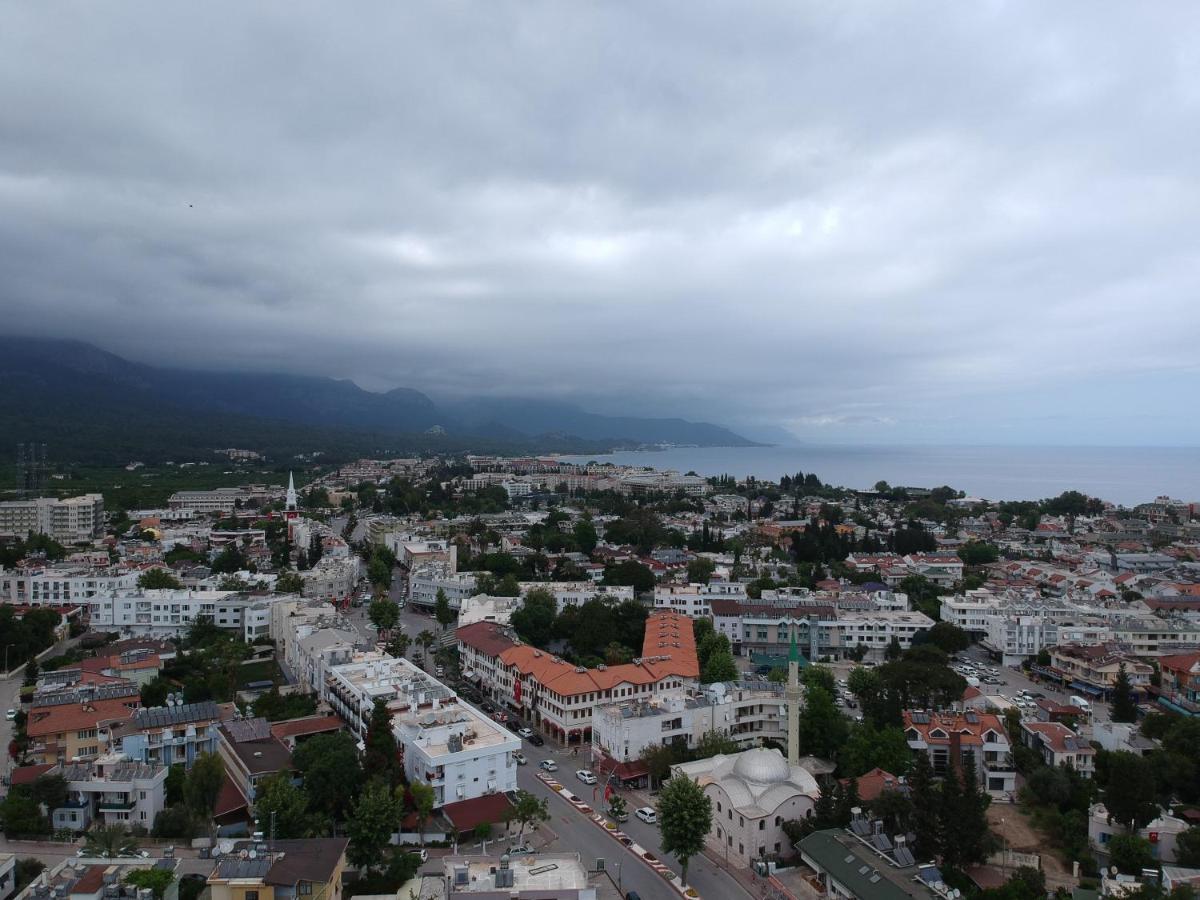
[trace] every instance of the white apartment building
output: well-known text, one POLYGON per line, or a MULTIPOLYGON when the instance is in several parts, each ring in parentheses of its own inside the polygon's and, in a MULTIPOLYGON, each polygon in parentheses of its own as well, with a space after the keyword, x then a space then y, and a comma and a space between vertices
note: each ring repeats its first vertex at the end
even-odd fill
POLYGON ((463 600, 474 595, 477 590, 477 575, 473 572, 457 573, 452 565, 443 562, 420 565, 411 571, 408 580, 408 602, 418 606, 433 607, 436 603, 438 590, 443 591, 452 609, 459 609, 463 600))
POLYGON ((148 830, 153 827, 155 819, 165 806, 165 782, 168 771, 167 766, 135 762, 119 754, 99 757, 94 760, 62 764, 49 771, 46 775, 61 775, 67 782, 67 802, 51 811, 52 827, 79 832, 87 829, 96 819, 105 825, 140 826, 148 830))
POLYGON ((134 589, 90 597, 87 601, 92 629, 100 631, 117 631, 126 636, 172 637, 184 633, 196 619, 206 617, 219 627, 237 631, 248 641, 270 633, 270 606, 287 595, 254 595, 231 591, 196 592, 185 589, 142 590, 134 589))
POLYGON ((1058 644, 1058 626, 1053 620, 1042 614, 1006 614, 1001 612, 988 615, 987 619, 984 646, 991 651, 1000 655, 1004 666, 1019 665, 1024 659, 1036 655, 1041 649, 1058 644))
POLYGON ((60 565, 20 569, 0 569, 0 601, 24 605, 59 605, 82 602, 102 594, 135 589, 140 571, 125 571, 115 568, 98 569, 74 565, 60 565))
POLYGON ((407 709, 394 714, 392 721, 395 737, 402 748, 406 773, 410 781, 424 781, 434 789, 436 806, 472 799, 489 794, 509 792, 517 789, 517 764, 514 755, 521 750, 521 739, 506 728, 460 700, 454 699, 444 703, 435 698, 428 706, 421 706, 414 700, 407 709))
POLYGON ((457 571, 457 545, 450 541, 417 539, 405 534, 390 532, 383 535, 382 543, 395 554, 399 564, 410 571, 421 565, 429 563, 445 563, 451 572, 457 571))
MULTIPOLYGON (((276 654, 297 678, 301 678, 306 667, 302 661, 298 641, 323 630, 346 631, 346 621, 344 616, 324 601, 300 598, 293 595, 283 595, 270 605, 270 636, 275 642, 276 654)), ((320 680, 308 684, 307 689, 320 694, 320 680)))
POLYGON ((709 584, 668 585, 657 586, 654 591, 654 609, 674 611, 692 618, 707 618, 712 616, 711 602, 714 598, 742 600, 746 598, 745 584, 737 582, 716 582, 709 584))
POLYGON ((22 539, 32 533, 45 535, 62 544, 88 543, 102 534, 105 520, 103 495, 99 494, 88 494, 75 497, 62 499, 46 497, 0 502, 0 539, 22 539))
POLYGON ((512 614, 521 607, 523 600, 518 597, 494 597, 487 595, 479 594, 462 600, 459 608, 457 628, 480 622, 488 622, 506 625, 510 623, 512 614))
POLYGON ((317 599, 326 602, 340 602, 351 596, 363 574, 362 560, 355 555, 341 557, 322 557, 315 566, 300 573, 303 583, 301 594, 306 598, 317 599))
POLYGON ((634 589, 629 586, 611 586, 599 585, 591 581, 582 582, 519 582, 520 593, 523 598, 530 590, 546 590, 553 594, 558 612, 569 606, 578 606, 594 599, 610 600, 617 603, 635 599, 634 589))
POLYGON ((352 662, 356 653, 364 652, 366 648, 361 638, 354 632, 330 628, 322 628, 290 641, 289 646, 292 652, 287 661, 290 672, 304 691, 318 695, 334 667, 352 662))
POLYGON ((233 512, 238 505, 251 497, 250 493, 238 487, 224 487, 211 490, 194 490, 174 492, 168 499, 168 504, 171 509, 187 509, 196 514, 228 514, 233 512))
POLYGON ((973 589, 962 595, 947 595, 942 597, 940 607, 940 619, 975 635, 984 635, 987 630, 987 616, 999 610, 1002 598, 985 589, 973 589))
POLYGON ((137 709, 126 718, 100 725, 98 738, 107 753, 120 754, 136 762, 165 766, 180 764, 189 769, 199 755, 218 752, 219 730, 221 722, 231 718, 238 712, 233 704, 218 705, 210 700, 191 704, 172 703, 167 706, 137 709))
POLYGON ((420 707, 431 706, 434 700, 444 703, 454 697, 454 692, 404 658, 398 658, 376 651, 354 653, 349 662, 330 667, 320 694, 347 724, 355 739, 362 742, 365 738, 376 699, 383 699, 393 713, 409 708, 414 701, 420 707))
POLYGON ((787 743, 786 702, 782 685, 718 683, 686 696, 667 696, 599 705, 594 708, 592 726, 592 750, 595 761, 605 757, 619 763, 638 760, 647 747, 679 743, 693 749, 709 731, 731 736, 744 748, 759 745, 764 739, 787 743))
POLYGON ((864 645, 868 651, 866 658, 877 660, 883 659, 887 649, 894 639, 904 651, 911 647, 913 638, 919 631, 926 631, 933 627, 935 621, 921 612, 894 612, 881 610, 873 612, 846 612, 839 615, 837 622, 840 647, 845 652, 864 645))

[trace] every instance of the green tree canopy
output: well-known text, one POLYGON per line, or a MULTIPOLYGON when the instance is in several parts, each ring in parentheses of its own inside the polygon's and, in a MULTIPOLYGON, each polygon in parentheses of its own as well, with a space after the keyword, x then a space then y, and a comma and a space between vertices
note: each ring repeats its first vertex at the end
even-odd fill
POLYGON ((526 594, 520 607, 513 612, 511 619, 512 626, 523 641, 535 647, 546 648, 552 638, 557 612, 557 605, 553 594, 545 588, 535 588, 526 594))
POLYGON ((381 778, 390 785, 395 784, 399 779, 399 763, 397 743, 392 729, 391 716, 383 699, 378 697, 374 704, 365 740, 365 747, 362 764, 363 770, 368 779, 381 778))
POLYGON ((180 589, 184 586, 170 571, 164 568, 156 567, 145 571, 138 579, 138 586, 143 589, 180 589))
POLYGON ((658 808, 662 850, 675 856, 681 866, 681 883, 686 884, 688 865, 691 858, 703 851, 705 840, 712 827, 712 803, 696 782, 686 777, 670 778, 660 794, 658 808))
POLYGON ((401 810, 389 785, 383 781, 374 781, 364 790, 355 804, 347 821, 347 833, 350 839, 349 858, 353 864, 362 868, 376 868, 383 858, 383 851, 388 846, 391 836, 399 825, 401 810))
POLYGON ((309 812, 309 799, 304 789, 293 784, 290 775, 285 772, 278 772, 258 784, 254 807, 255 815, 261 830, 280 839, 308 838, 323 835, 326 825, 322 816, 309 812))
POLYGON ((214 753, 205 753, 197 757, 187 777, 184 792, 187 803, 196 815, 208 819, 212 816, 213 807, 225 778, 224 764, 220 756, 214 753))
POLYGON ((344 819, 361 787, 363 773, 354 739, 346 732, 315 735, 298 744, 293 755, 293 764, 302 774, 310 808, 336 821, 344 819))

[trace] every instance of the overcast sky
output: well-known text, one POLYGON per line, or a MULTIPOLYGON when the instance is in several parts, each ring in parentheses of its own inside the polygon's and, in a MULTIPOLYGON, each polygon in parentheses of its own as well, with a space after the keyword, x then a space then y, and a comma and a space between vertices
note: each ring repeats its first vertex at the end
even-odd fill
POLYGON ((0 305, 8 331, 82 338, 142 362, 190 366, 274 369, 351 378, 371 390, 406 385, 435 394, 555 395, 603 412, 680 415, 744 427, 779 425, 806 441, 1200 444, 1200 190, 1200 5, 1059 2, 503 3, 4 3, 0 31, 0 305))

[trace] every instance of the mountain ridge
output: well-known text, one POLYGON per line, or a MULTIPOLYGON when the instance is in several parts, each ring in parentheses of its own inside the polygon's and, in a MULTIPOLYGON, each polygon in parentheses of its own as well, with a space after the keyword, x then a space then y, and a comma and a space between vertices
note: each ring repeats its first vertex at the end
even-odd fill
POLYGON ((686 444, 710 446, 751 446, 755 443, 720 426, 669 418, 608 417, 590 413, 569 403, 518 398, 473 398, 438 405, 420 390, 400 386, 385 392, 366 391, 351 380, 273 372, 206 371, 157 367, 129 360, 83 341, 0 335, 0 420, 16 440, 40 440, 39 431, 62 429, 55 417, 78 420, 103 433, 111 423, 124 422, 135 431, 156 417, 182 424, 194 416, 206 422, 214 440, 221 431, 253 432, 254 424, 357 432, 372 439, 421 434, 440 427, 451 438, 468 443, 477 438, 508 443, 527 452, 549 446, 586 445, 588 450, 654 444, 686 444))

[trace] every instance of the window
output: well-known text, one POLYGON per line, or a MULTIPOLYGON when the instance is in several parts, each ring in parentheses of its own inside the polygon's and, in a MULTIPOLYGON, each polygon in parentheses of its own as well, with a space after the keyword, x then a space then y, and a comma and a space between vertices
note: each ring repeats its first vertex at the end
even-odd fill
POLYGON ((759 823, 759 830, 765 830, 765 820, 760 820, 759 823))
POLYGON ((258 894, 258 890, 247 890, 244 894, 244 900, 259 900, 258 894))
POLYGON ((300 895, 312 895, 312 882, 302 880, 298 882, 297 889, 297 893, 300 895))

